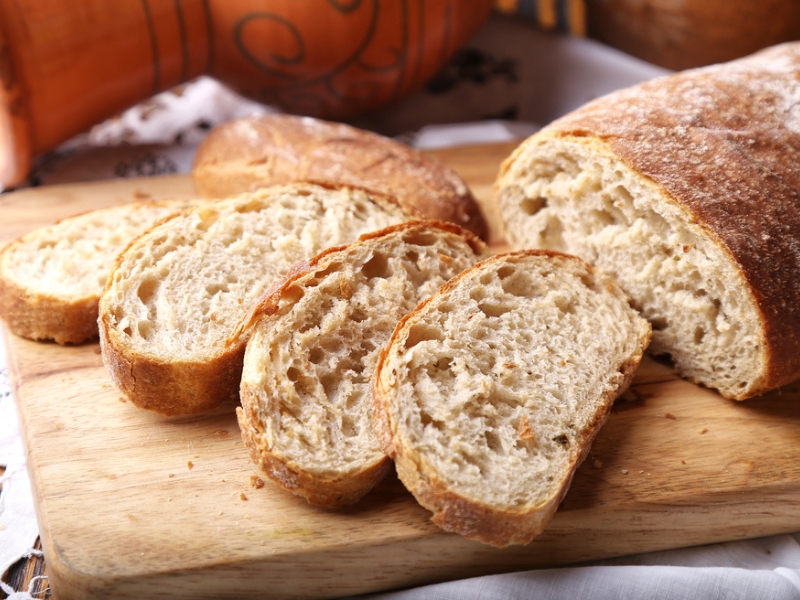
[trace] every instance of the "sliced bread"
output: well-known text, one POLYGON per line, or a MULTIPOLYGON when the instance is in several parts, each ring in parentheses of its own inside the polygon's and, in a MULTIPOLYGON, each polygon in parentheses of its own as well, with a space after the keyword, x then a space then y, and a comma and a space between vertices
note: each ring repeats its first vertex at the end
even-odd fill
POLYGON ((452 222, 468 229, 480 237, 487 236, 487 227, 478 205, 465 182, 455 171, 435 159, 393 139, 347 125, 306 117, 280 114, 245 117, 227 122, 214 128, 198 147, 192 171, 197 188, 203 195, 216 198, 254 190, 266 186, 302 180, 325 181, 371 189, 396 197, 401 205, 409 207, 425 218, 452 222))
POLYGON ((135 405, 168 415, 191 414, 207 410, 225 401, 237 402, 245 340, 241 335, 236 343, 226 343, 246 311, 298 261, 306 260, 328 247, 356 240, 358 235, 404 221, 408 215, 390 198, 352 188, 302 184, 266 188, 257 192, 205 204, 167 220, 135 239, 117 260, 100 301, 99 329, 103 360, 116 384, 135 405))
POLYGON ((80 343, 97 337, 98 300, 117 256, 131 240, 171 214, 197 203, 191 200, 174 199, 158 201, 136 202, 93 211, 64 219, 55 224, 31 232, 9 243, 0 253, 0 315, 15 335, 35 340, 53 340, 60 344, 80 343))
POLYGON ((650 338, 650 325, 629 306, 628 300, 613 280, 576 257, 551 252, 531 250, 494 256, 459 275, 401 320, 378 360, 373 385, 375 430, 387 453, 395 459, 398 476, 421 504, 433 512, 432 521, 442 528, 497 547, 528 543, 541 532, 556 510, 616 398, 628 386, 650 338))
POLYGON ((239 330, 248 334, 241 385, 241 408, 236 410, 243 436, 255 464, 276 483, 316 505, 336 508, 359 500, 392 468, 372 429, 370 382, 378 355, 400 318, 452 277, 489 255, 484 244, 476 237, 455 225, 429 221, 414 221, 366 235, 348 246, 329 250, 298 266, 279 288, 257 305, 239 330))
POLYGON ((717 390, 724 396, 741 401, 800 378, 800 83, 800 42, 781 45, 733 62, 679 73, 634 86, 597 100, 556 121, 521 144, 503 165, 496 185, 496 199, 508 243, 517 248, 547 248, 577 254, 613 275, 654 328, 651 353, 670 355, 680 375, 717 390))

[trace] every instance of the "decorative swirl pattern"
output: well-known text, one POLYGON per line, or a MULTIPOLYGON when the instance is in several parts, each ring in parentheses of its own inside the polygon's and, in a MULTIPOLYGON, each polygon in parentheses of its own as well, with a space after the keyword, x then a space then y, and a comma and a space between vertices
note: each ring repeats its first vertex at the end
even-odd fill
POLYGON ((452 0, 329 0, 314 5, 314 18, 309 18, 307 2, 304 11, 292 2, 271 4, 271 12, 253 10, 241 13, 233 25, 232 40, 242 63, 261 74, 247 77, 240 73, 236 85, 241 91, 262 101, 280 106, 291 112, 338 118, 354 115, 395 100, 420 86, 429 79, 488 13, 492 2, 469 3, 452 0))
POLYGON ((275 52, 270 53, 270 58, 276 62, 285 65, 292 65, 301 63, 305 57, 305 44, 302 36, 294 24, 279 15, 266 12, 253 12, 245 15, 239 19, 234 30, 234 40, 241 53, 253 64, 259 69, 277 78, 289 80, 297 80, 296 76, 272 68, 257 56, 257 52, 249 48, 246 39, 247 28, 251 29, 258 26, 260 22, 266 21, 275 23, 285 28, 296 42, 297 49, 293 56, 282 56, 275 52))

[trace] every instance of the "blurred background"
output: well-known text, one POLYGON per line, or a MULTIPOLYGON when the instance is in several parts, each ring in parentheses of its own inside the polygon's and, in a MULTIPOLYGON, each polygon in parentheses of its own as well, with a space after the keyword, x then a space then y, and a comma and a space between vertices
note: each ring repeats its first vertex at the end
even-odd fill
POLYGON ((216 123, 245 114, 280 111, 340 120, 415 144, 434 143, 425 127, 478 122, 485 126, 457 133, 469 140, 522 137, 592 97, 659 74, 729 60, 773 44, 800 37, 800 1, 787 0, 461 0, 390 2, 359 0, 148 0, 110 3, 99 0, 81 0, 68 4, 21 0, 0 0, 0 187, 7 189, 67 180, 186 171, 196 142, 216 123))

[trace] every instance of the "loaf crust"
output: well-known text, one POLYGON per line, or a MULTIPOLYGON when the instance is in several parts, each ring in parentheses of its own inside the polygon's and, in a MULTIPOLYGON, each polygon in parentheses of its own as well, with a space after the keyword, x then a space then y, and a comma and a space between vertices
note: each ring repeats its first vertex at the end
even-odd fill
MULTIPOLYGON (((593 156, 619 166, 629 179, 660 196, 664 210, 718 250, 721 270, 748 309, 735 318, 757 323, 759 357, 752 362, 758 365, 736 376, 740 383, 733 387, 712 374, 697 373, 691 363, 703 359, 673 346, 654 342, 652 349, 671 354, 679 371, 691 380, 720 390, 727 398, 746 399, 800 378, 800 225, 800 46, 799 42, 780 45, 733 62, 684 72, 647 82, 600 98, 556 121, 526 141, 504 162, 495 188, 508 235, 517 244, 531 245, 523 229, 533 227, 528 214, 518 208, 535 178, 532 165, 549 165, 552 171, 540 177, 553 180, 561 170, 558 153, 593 156), (539 151, 547 146, 548 157, 539 151)), ((559 249, 577 253, 569 238, 559 249)), ((641 299, 619 279, 641 309, 641 299)), ((602 267, 614 273, 614 267, 599 262, 602 267)), ((601 262, 604 250, 597 250, 601 262)))
POLYGON ((340 186, 298 183, 207 203, 166 220, 132 241, 116 262, 100 301, 98 320, 102 358, 114 382, 134 405, 169 416, 196 414, 226 402, 238 403, 238 389, 246 340, 242 335, 234 342, 226 342, 251 305, 287 273, 292 265, 330 246, 348 242, 363 233, 409 218, 391 197, 340 186))
POLYGON ((261 187, 300 180, 309 181, 321 180, 370 189, 396 197, 401 205, 410 207, 423 218, 452 222, 485 239, 488 231, 479 207, 465 182, 449 167, 395 140, 343 124, 289 115, 268 115, 242 118, 216 126, 197 149, 192 172, 197 188, 204 196, 216 198, 253 190, 261 187))
POLYGON ((256 304, 242 321, 233 339, 244 334, 248 340, 240 392, 242 406, 237 411, 241 432, 255 465, 278 485, 315 505, 336 508, 358 501, 392 469, 391 461, 385 456, 371 426, 370 380, 380 348, 388 339, 398 320, 453 276, 490 255, 482 240, 454 224, 431 221, 412 221, 362 235, 356 243, 326 250, 307 262, 297 264, 283 282, 256 304))
POLYGON ((398 476, 421 504, 433 512, 432 521, 442 528, 497 547, 528 543, 544 529, 567 491, 577 468, 585 458, 616 397, 628 387, 650 339, 650 326, 629 307, 627 299, 613 280, 576 257, 543 250, 527 250, 495 256, 458 275, 400 321, 378 360, 373 381, 373 423, 386 453, 395 460, 398 476), (593 348, 581 347, 578 356, 561 357, 558 340, 587 334, 589 328, 559 330, 573 310, 583 323, 606 318, 594 328, 609 338, 592 340, 593 348), (531 273, 532 285, 513 292, 528 300, 505 312, 496 308, 504 292, 492 294, 492 276, 504 280, 514 268, 531 273), (545 327, 518 327, 515 318, 541 310, 561 314, 545 327), (564 440, 566 457, 546 453, 551 433, 544 433, 555 418, 557 431, 565 431, 564 440), (568 361, 597 361, 598 370, 584 380, 585 373, 567 382, 568 361), (502 331, 503 337, 474 350, 481 320, 488 331, 502 331), (512 371, 520 372, 521 387, 512 392, 497 382, 512 371), (447 463, 470 467, 479 464, 479 470, 461 480, 447 463), (515 442, 534 444, 508 460, 515 442), (556 360, 525 361, 531 351, 556 360), (578 290, 588 290, 589 304, 573 295, 578 290), (564 279, 547 282, 554 272, 564 270, 564 279), (472 377, 485 378, 469 388, 462 383, 472 377), (506 454, 494 460, 493 447, 502 447, 506 454), (494 479, 496 471, 508 468, 505 479, 494 479), (469 412, 471 421, 450 424, 469 412), (601 368, 598 348, 609 357, 601 368), (601 310, 584 312, 593 302, 601 310), (450 436, 439 444, 442 430, 450 436), (568 289, 560 286, 566 281, 572 281, 568 289), (441 361, 447 363, 442 374, 441 361))
POLYGON ((7 244, 0 252, 0 315, 15 335, 35 340, 52 340, 60 344, 77 344, 97 337, 98 302, 107 276, 112 268, 116 257, 132 239, 171 214, 197 204, 194 200, 170 199, 157 201, 136 202, 75 215, 29 233, 7 244))

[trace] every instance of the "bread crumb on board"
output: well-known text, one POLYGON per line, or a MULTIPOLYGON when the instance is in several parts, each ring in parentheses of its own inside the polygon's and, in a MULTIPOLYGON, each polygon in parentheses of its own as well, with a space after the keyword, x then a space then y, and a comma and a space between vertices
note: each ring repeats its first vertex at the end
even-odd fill
POLYGON ((251 475, 250 480, 250 484, 253 488, 258 489, 262 488, 264 485, 264 481, 259 477, 255 475, 251 475))

